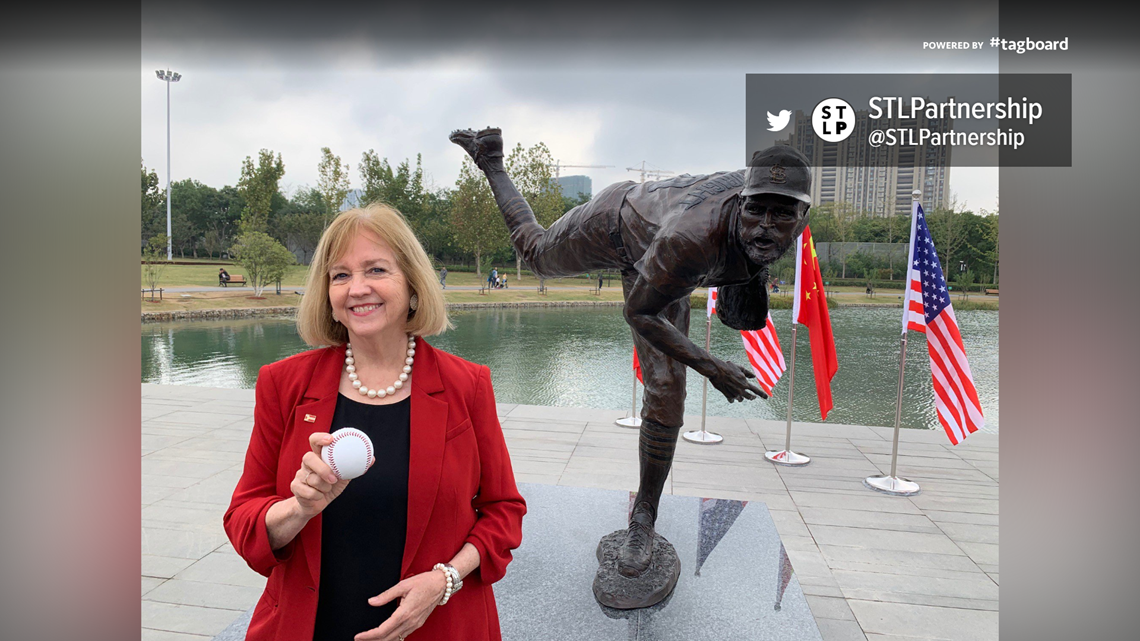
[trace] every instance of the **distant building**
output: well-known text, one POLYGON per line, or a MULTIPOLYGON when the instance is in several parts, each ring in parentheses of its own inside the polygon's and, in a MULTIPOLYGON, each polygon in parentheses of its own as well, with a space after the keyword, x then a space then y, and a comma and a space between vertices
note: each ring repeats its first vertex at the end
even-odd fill
POLYGON ((559 176, 558 181, 563 197, 574 199, 578 198, 580 194, 584 194, 588 197, 592 197, 592 180, 587 176, 583 175, 559 176))
MULTIPOLYGON (((775 141, 796 148, 808 157, 813 171, 812 200, 815 205, 831 202, 848 202, 858 209, 879 216, 911 214, 912 190, 921 189, 923 207, 930 211, 949 203, 950 147, 926 145, 902 147, 885 145, 877 148, 857 142, 866 139, 872 128, 867 111, 856 111, 855 130, 845 141, 837 143, 822 142, 813 135, 810 115, 797 109, 789 139, 775 141), (871 155, 863 159, 862 154, 871 155)), ((872 125, 876 129, 899 128, 927 128, 938 133, 950 131, 953 126, 953 119, 929 119, 923 116, 916 119, 879 119, 872 125)))
POLYGON ((360 206, 364 191, 360 189, 351 189, 347 194, 345 200, 338 211, 345 211, 360 206))

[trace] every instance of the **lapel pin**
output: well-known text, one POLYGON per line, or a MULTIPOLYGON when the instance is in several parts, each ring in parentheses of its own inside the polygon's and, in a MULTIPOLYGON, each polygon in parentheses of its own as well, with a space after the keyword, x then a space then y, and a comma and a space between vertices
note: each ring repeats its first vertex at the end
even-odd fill
POLYGON ((316 416, 312 414, 305 414, 304 420, 305 422, 314 423, 316 420, 316 416))

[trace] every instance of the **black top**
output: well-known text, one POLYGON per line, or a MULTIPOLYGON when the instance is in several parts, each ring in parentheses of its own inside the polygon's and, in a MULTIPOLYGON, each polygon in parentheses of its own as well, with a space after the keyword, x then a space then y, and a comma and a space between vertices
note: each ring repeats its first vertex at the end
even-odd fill
POLYGON ((350 641, 357 634, 378 627, 393 613, 398 604, 397 599, 381 607, 372 607, 366 601, 399 583, 406 534, 410 431, 410 399, 387 405, 370 405, 339 395, 330 431, 352 426, 366 433, 373 443, 376 462, 365 474, 351 481, 342 493, 323 511, 319 592, 314 641, 350 641))

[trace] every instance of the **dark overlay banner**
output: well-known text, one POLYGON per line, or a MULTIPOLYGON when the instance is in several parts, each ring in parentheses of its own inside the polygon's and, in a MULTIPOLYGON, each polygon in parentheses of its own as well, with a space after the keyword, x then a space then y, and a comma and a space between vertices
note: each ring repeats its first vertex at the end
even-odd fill
POLYGON ((1070 167, 1072 155, 1072 74, 748 74, 746 78, 746 164, 755 152, 775 144, 791 144, 806 155, 814 166, 859 167, 955 166, 960 167, 1070 167))

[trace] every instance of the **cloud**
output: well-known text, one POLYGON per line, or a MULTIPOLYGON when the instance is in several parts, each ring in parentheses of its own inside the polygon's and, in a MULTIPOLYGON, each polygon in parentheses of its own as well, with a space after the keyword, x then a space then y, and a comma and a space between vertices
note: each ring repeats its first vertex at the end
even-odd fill
POLYGON ((871 12, 848 22, 839 14, 812 20, 810 29, 793 34, 770 26, 805 17, 793 12, 783 16, 764 15, 762 7, 735 12, 672 9, 662 5, 633 8, 585 4, 533 13, 487 7, 453 7, 442 13, 408 5, 338 10, 334 5, 275 13, 200 4, 170 6, 144 4, 141 82, 143 159, 165 181, 166 93, 152 70, 169 65, 184 76, 171 90, 172 168, 175 180, 189 176, 216 187, 237 182, 242 159, 266 148, 281 152, 286 165, 285 185, 315 184, 320 147, 327 146, 352 166, 353 185, 359 183, 356 167, 363 152, 371 148, 394 163, 422 152, 425 171, 437 186, 453 185, 463 154, 445 139, 452 128, 502 126, 507 144, 545 142, 562 163, 615 165, 613 169, 585 170, 597 188, 638 175, 625 169, 642 163, 679 173, 704 173, 738 167, 744 154, 744 74, 751 72, 881 72, 921 70, 996 71, 996 56, 965 56, 951 62, 920 50, 923 34, 959 27, 966 34, 996 27, 996 10, 980 5, 917 15, 912 12, 871 12))

